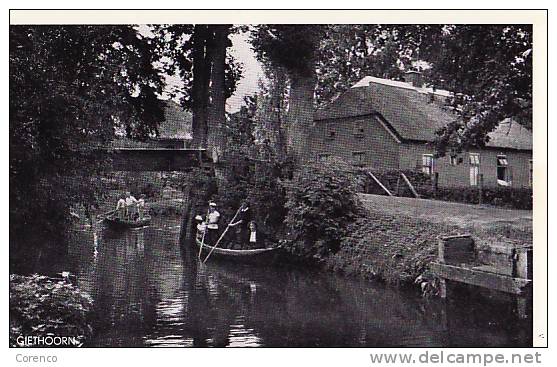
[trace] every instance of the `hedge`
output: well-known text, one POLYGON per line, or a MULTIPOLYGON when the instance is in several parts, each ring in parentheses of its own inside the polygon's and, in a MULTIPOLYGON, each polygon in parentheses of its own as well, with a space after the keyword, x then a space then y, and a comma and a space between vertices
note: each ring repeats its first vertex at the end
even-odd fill
MULTIPOLYGON (((400 172, 405 174, 421 197, 447 201, 475 204, 479 204, 479 192, 477 187, 452 187, 454 188, 440 187, 434 191, 432 185, 430 177, 420 172, 408 170, 400 171, 392 170, 394 171, 380 171, 372 173, 396 196, 414 197, 407 185, 400 179, 397 192, 397 183, 400 172)), ((528 188, 500 187, 484 187, 482 194, 482 203, 499 207, 530 210, 532 209, 532 189, 528 188)), ((373 194, 387 195, 365 172, 360 173, 366 176, 366 185, 365 192, 373 194)))

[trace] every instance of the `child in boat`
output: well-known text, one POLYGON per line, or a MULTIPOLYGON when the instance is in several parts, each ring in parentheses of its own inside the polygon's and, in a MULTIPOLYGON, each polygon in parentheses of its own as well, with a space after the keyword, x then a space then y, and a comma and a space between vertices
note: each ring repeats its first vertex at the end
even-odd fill
MULTIPOLYGON (((258 241, 257 234, 257 226, 255 222, 256 221, 253 221, 249 222, 249 235, 248 244, 249 248, 255 248, 259 247, 258 244, 257 239, 258 241)), ((260 242, 263 243, 263 241, 260 242)))
POLYGON ((119 197, 119 201, 118 199, 116 210, 117 216, 120 220, 125 220, 126 214, 126 196, 125 194, 121 194, 119 197))
POLYGON ((256 222, 252 220, 249 222, 248 229, 249 234, 247 240, 247 249, 266 248, 273 245, 272 244, 275 240, 272 235, 270 235, 263 230, 258 227, 256 222))
POLYGON ((144 218, 145 203, 145 199, 146 195, 145 194, 141 194, 139 199, 137 202, 137 209, 140 221, 141 220, 144 218))

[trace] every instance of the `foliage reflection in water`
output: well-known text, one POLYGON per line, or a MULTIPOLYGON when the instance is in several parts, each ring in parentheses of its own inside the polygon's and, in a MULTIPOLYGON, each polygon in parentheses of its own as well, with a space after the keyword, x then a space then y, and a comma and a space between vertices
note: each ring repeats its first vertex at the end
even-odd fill
POLYGON ((93 296, 95 312, 95 336, 87 346, 151 346, 155 347, 184 346, 246 347, 253 346, 285 347, 408 346, 496 346, 524 345, 524 338, 519 338, 514 330, 509 330, 507 320, 475 321, 471 315, 483 311, 460 305, 447 311, 440 302, 425 302, 416 294, 385 287, 381 285, 308 270, 279 267, 256 267, 210 261, 202 267, 181 252, 178 240, 180 220, 164 218, 143 229, 122 232, 100 231, 94 236, 89 228, 76 234, 76 245, 71 252, 68 265, 77 275, 78 285, 93 296))

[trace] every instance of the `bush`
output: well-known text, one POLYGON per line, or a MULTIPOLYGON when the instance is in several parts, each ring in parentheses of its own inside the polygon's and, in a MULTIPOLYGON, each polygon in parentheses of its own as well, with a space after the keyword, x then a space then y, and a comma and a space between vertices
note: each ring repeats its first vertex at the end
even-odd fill
POLYGON ((10 346, 18 346, 16 340, 18 336, 44 336, 48 335, 74 337, 82 341, 91 336, 92 332, 89 316, 92 304, 90 297, 65 280, 56 281, 44 276, 35 275, 29 276, 10 275, 10 291, 9 304, 10 326, 10 346))
POLYGON ((270 241, 275 241, 284 231, 286 193, 281 181, 286 170, 282 165, 274 161, 263 161, 249 160, 239 157, 225 168, 223 174, 225 178, 220 184, 217 194, 213 195, 212 199, 218 203, 223 225, 227 224, 232 218, 244 200, 248 201, 252 217, 256 221, 259 231, 265 233, 270 241))
POLYGON ((326 165, 316 166, 311 165, 301 168, 295 174, 293 179, 288 185, 286 207, 288 211, 285 221, 288 233, 286 249, 299 256, 306 258, 322 259, 337 251, 350 223, 354 222, 361 207, 356 195, 356 188, 360 183, 351 173, 346 171, 342 165, 330 163, 326 165))

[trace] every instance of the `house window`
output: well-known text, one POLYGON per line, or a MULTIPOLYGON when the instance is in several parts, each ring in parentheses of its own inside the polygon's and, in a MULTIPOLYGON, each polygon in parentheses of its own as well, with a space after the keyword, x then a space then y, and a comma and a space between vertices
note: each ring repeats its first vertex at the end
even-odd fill
POLYGON ((533 185, 533 160, 529 160, 529 187, 532 187, 533 185))
POLYGON ((423 154, 422 157, 422 172, 427 175, 431 175, 433 172, 433 155, 431 154, 423 154))
POLYGON ((470 174, 470 185, 473 186, 477 186, 479 182, 480 166, 480 155, 477 153, 471 153, 469 154, 470 174))
POLYGON ((326 134, 326 140, 334 140, 336 133, 334 130, 328 130, 326 134))
POLYGON ((360 121, 359 121, 355 123, 354 130, 354 136, 359 137, 363 137, 365 133, 365 131, 364 122, 360 121))
POLYGON ((506 155, 498 155, 497 158, 497 181, 498 185, 505 186, 509 186, 511 182, 510 178, 509 173, 508 161, 506 155))
POLYGON ((354 165, 361 166, 363 166, 365 163, 366 154, 362 151, 357 151, 359 152, 352 152, 353 159, 354 165))
POLYGON ((329 153, 322 153, 318 154, 318 160, 321 162, 327 161, 331 156, 331 154, 329 153))
POLYGON ((451 166, 455 166, 458 165, 458 156, 455 154, 453 154, 449 156, 449 163, 451 166))

